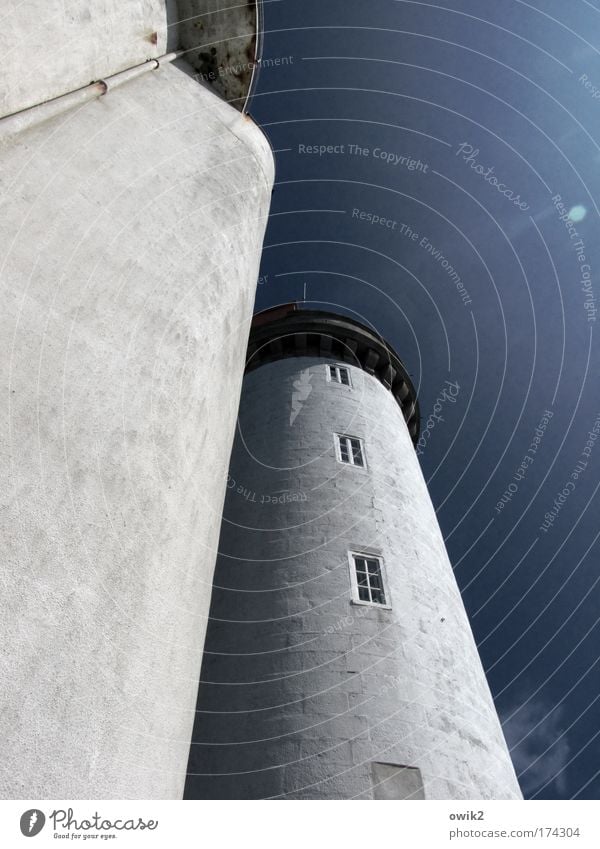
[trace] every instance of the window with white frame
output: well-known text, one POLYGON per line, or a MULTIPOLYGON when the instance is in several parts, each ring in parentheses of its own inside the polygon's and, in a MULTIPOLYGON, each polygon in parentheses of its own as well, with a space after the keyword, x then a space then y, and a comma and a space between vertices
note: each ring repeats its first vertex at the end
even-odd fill
POLYGON ((341 434, 336 434, 336 445, 338 461, 347 464, 362 467, 366 467, 364 449, 362 440, 359 438, 341 434))
POLYGON ((364 553, 350 552, 349 556, 354 600, 358 602, 377 606, 390 607, 389 600, 389 594, 385 585, 385 577, 383 561, 379 556, 364 553))
POLYGON ((327 367, 327 376, 329 381, 350 387, 351 385, 349 369, 343 366, 328 364, 327 367))

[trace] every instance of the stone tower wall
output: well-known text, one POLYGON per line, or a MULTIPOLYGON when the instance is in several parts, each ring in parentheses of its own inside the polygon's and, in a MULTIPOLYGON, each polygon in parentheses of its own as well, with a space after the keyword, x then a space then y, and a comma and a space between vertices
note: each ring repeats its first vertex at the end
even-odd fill
POLYGON ((292 357, 263 365, 245 376, 238 429, 232 457, 191 758, 187 794, 199 798, 520 798, 520 791, 460 595, 410 436, 397 401, 379 380, 349 363, 353 388, 327 382, 325 358, 292 357), (391 609, 356 604, 352 600, 348 551, 368 552, 384 558, 391 609), (367 466, 363 469, 339 463, 334 448, 334 432, 363 438, 367 466))

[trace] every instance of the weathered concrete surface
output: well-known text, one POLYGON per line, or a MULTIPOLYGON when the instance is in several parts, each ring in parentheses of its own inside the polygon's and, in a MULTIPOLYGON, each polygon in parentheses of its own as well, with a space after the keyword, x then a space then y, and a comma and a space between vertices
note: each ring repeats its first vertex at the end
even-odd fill
POLYGON ((7 9, 3 8, 0 32, 0 54, 2 58, 2 85, 0 89, 0 117, 11 114, 88 85, 93 82, 158 57, 169 51, 183 50, 198 79, 241 110, 249 91, 256 57, 257 35, 257 4, 253 1, 238 4, 224 0, 104 0, 100 3, 87 0, 9 0, 7 9))
POLYGON ((7 115, 86 85, 94 81, 165 53, 167 42, 167 21, 165 0, 105 0, 101 3, 77 0, 11 0, 3 13, 0 34, 0 54, 2 58, 2 86, 0 90, 0 115, 7 115))
POLYGON ((420 798, 437 799, 520 799, 518 784, 422 474, 398 404, 379 381, 351 365, 353 388, 326 382, 325 360, 299 357, 265 364, 246 376, 230 474, 202 676, 186 796, 197 798, 420 798), (352 605, 347 550, 364 550, 384 556, 392 610, 352 605), (343 466, 335 460, 333 435, 336 431, 364 438, 368 469, 343 466), (292 408, 298 413, 290 425, 292 408))
POLYGON ((243 3, 233 3, 229 0, 177 0, 176 9, 178 18, 176 42, 179 48, 185 50, 185 58, 194 67, 199 79, 210 86, 221 96, 237 108, 242 110, 250 88, 257 58, 257 0, 247 0, 243 3))
POLYGON ((35 127, 0 149, 2 206, 0 237, 2 248, 0 508, 3 588, 0 736, 2 772, 0 796, 35 798, 177 798, 182 793, 226 477, 273 174, 272 153, 258 128, 174 66, 169 65, 61 117, 35 127))

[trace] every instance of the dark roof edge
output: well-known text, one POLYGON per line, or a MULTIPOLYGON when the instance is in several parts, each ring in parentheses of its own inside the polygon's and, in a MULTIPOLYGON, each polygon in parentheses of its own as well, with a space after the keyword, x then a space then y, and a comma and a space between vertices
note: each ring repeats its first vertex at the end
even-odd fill
POLYGON ((268 363, 290 357, 304 356, 325 358, 349 363, 360 368, 377 379, 391 392, 401 409, 414 443, 418 441, 420 420, 418 401, 413 384, 400 359, 391 346, 375 332, 357 321, 342 315, 318 310, 300 309, 298 304, 289 304, 263 311, 255 315, 252 323, 246 361, 246 373, 268 363))

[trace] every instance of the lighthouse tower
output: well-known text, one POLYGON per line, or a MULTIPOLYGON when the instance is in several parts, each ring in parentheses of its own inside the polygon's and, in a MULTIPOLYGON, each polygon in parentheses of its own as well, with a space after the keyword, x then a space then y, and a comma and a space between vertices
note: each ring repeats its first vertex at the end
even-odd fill
POLYGON ((289 306, 262 313, 254 320, 230 470, 186 788, 187 798, 402 799, 516 799, 522 796, 414 447, 418 434, 418 408, 414 389, 397 355, 373 331, 343 316, 289 306))

